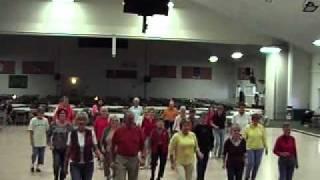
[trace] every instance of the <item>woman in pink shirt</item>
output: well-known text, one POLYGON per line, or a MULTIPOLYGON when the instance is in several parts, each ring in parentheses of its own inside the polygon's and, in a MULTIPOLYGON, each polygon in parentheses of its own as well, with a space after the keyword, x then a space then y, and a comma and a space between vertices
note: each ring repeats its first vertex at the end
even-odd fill
MULTIPOLYGON (((101 152, 101 144, 100 144, 102 136, 103 136, 104 131, 109 125, 109 118, 108 111, 107 107, 102 107, 100 111, 100 114, 96 119, 94 123, 94 129, 98 143, 98 147, 101 152)), ((102 164, 100 164, 100 167, 102 167, 102 164)))
POLYGON ((56 108, 54 112, 54 116, 53 119, 56 120, 57 118, 57 112, 61 109, 63 109, 67 111, 67 121, 72 124, 73 120, 75 116, 75 114, 70 104, 69 103, 69 98, 65 96, 63 96, 60 101, 59 105, 56 108))

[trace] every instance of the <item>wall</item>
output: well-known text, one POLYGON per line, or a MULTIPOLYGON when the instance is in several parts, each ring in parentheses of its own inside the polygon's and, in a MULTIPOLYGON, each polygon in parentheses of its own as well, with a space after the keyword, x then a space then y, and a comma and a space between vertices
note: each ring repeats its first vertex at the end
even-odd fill
MULTIPOLYGON (((211 51, 196 43, 167 42, 163 41, 129 41, 129 49, 118 49, 116 58, 111 58, 111 49, 93 49, 83 48, 79 49, 75 39, 66 37, 62 38, 44 37, 39 38, 31 37, 6 37, 2 36, 0 39, 1 43, 0 48, 0 60, 14 60, 18 61, 17 66, 20 66, 22 60, 50 60, 56 62, 56 73, 61 73, 62 77, 61 81, 55 81, 53 75, 43 75, 37 76, 29 75, 29 88, 25 90, 8 89, 6 79, 7 75, 0 75, 1 86, 0 93, 19 93, 47 95, 48 94, 55 94, 72 89, 68 80, 69 76, 76 76, 80 78, 79 84, 75 87, 80 95, 119 96, 123 97, 142 96, 145 94, 149 97, 153 97, 210 98, 222 101, 234 102, 234 94, 237 75, 235 69, 242 64, 248 65, 248 62, 255 62, 258 58, 245 58, 240 62, 236 63, 228 59, 220 59, 218 63, 210 64, 207 59, 211 55, 211 51), (148 74, 148 64, 171 65, 177 65, 177 79, 167 79, 153 78, 151 82, 146 87, 146 91, 143 81, 143 76, 148 74), (203 80, 181 79, 181 65, 212 67, 212 80, 203 80), (139 78, 136 80, 114 80, 105 78, 106 70, 114 68, 121 69, 137 69, 139 78)), ((257 63, 254 67, 258 68, 257 72, 264 68, 262 63, 257 63)), ((18 67, 18 73, 21 73, 18 67)))
POLYGON ((310 92, 311 90, 310 101, 311 107, 309 107, 313 110, 319 110, 320 106, 320 83, 319 85, 320 79, 320 55, 318 54, 317 54, 312 57, 311 78, 311 87, 310 92))
MULTIPOLYGON (((0 43, 1 41, 0 50, 0 60, 9 61, 16 61, 16 74, 22 74, 22 61, 35 61, 33 60, 42 61, 53 61, 54 59, 53 53, 54 54, 53 50, 48 44, 47 39, 42 39, 40 44, 38 39, 30 38, 23 38, 18 41, 10 41, 14 39, 8 38, 0 37, 0 43)), ((1 87, 0 90, 0 94, 13 94, 22 95, 24 94, 39 95, 56 94, 56 83, 52 75, 28 75, 28 89, 8 89, 9 81, 8 83, 9 75, 7 74, 0 74, 0 83, 1 87)))

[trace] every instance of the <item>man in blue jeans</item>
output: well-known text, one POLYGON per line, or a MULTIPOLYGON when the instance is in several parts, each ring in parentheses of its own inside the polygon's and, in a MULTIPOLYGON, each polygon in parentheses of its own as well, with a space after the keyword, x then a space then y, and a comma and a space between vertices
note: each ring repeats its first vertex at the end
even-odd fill
POLYGON ((35 163, 37 159, 36 172, 41 172, 40 165, 44 165, 44 158, 45 148, 47 144, 46 135, 47 137, 47 132, 49 128, 48 120, 43 116, 44 110, 40 108, 37 111, 37 116, 31 119, 29 125, 28 129, 30 133, 30 141, 32 148, 32 159, 31 172, 33 173, 35 170, 35 163))

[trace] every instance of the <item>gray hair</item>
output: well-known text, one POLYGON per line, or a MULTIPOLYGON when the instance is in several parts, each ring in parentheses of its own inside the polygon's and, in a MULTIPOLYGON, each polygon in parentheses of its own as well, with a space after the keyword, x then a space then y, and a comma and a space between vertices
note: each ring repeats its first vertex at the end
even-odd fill
POLYGON ((79 111, 76 115, 75 120, 84 119, 87 123, 89 121, 88 114, 86 112, 82 111, 80 113, 79 111))
POLYGON ((241 131, 241 128, 239 124, 237 123, 236 123, 232 125, 231 130, 232 131, 233 130, 237 130, 241 131))
POLYGON ((134 97, 133 102, 138 101, 136 102, 140 102, 140 99, 138 97, 134 97))
POLYGON ((181 106, 180 109, 180 111, 183 111, 181 110, 186 111, 186 106, 181 106))

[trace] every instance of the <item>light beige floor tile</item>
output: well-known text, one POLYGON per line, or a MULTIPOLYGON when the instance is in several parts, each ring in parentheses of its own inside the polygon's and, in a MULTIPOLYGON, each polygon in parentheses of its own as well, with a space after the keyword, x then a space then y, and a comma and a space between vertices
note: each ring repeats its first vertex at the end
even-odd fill
MULTIPOLYGON (((0 130, 0 180, 53 180, 52 165, 52 160, 51 153, 47 148, 46 155, 45 166, 42 173, 33 175, 29 172, 30 164, 31 147, 29 145, 29 137, 26 130, 26 127, 7 127, 0 130)), ((298 146, 299 154, 300 167, 295 174, 295 180, 316 180, 320 179, 319 175, 320 167, 319 169, 320 157, 320 142, 318 138, 296 133, 292 133, 296 138, 298 146)), ((272 153, 273 145, 277 135, 281 134, 281 129, 268 129, 269 156, 264 156, 257 180, 277 180, 278 173, 277 168, 277 158, 272 153)), ((225 171, 221 168, 222 164, 220 160, 210 160, 208 169, 206 179, 211 180, 226 180, 225 171)), ((169 169, 169 165, 167 167, 164 180, 176 180, 175 172, 169 169)), ((139 180, 149 180, 150 176, 150 172, 147 170, 140 170, 139 180)), ((102 172, 96 168, 94 175, 94 180, 103 180, 104 178, 102 172)))

